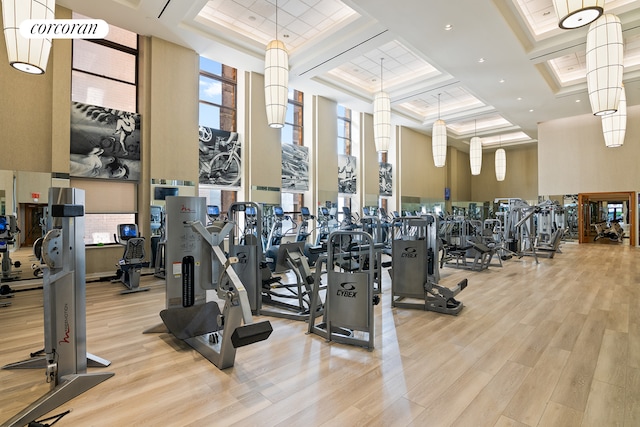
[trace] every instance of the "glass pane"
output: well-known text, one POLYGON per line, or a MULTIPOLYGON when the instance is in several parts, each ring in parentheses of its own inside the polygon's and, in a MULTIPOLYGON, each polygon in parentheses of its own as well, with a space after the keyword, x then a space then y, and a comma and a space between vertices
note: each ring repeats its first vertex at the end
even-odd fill
POLYGON ((80 39, 73 39, 73 69, 89 72, 96 75, 107 77, 135 84, 136 82, 136 58, 134 55, 84 40, 80 39))
POLYGON ((72 71, 72 101, 132 112, 137 112, 136 99, 136 86, 102 78, 76 71, 72 71))
POLYGON ((199 103, 199 125, 216 129, 220 129, 220 108, 218 107, 203 103, 199 103))
POLYGON ((340 117, 345 117, 345 108, 343 106, 339 105, 337 107, 337 116, 340 117))
MULTIPOLYGON (((126 46, 137 50, 137 34, 133 32, 117 27, 113 25, 109 24, 109 32, 105 39, 106 40, 126 46)), ((92 19, 94 18, 87 17, 78 13, 73 12, 72 17, 74 19, 92 19)))
POLYGON ((199 187, 199 197, 203 197, 206 198, 206 205, 215 205, 221 208, 222 202, 222 191, 219 189, 208 188, 207 186, 203 185, 199 187))
POLYGON ((222 64, 204 57, 200 56, 200 68, 201 70, 215 75, 222 76, 222 64))
POLYGON ((346 142, 344 139, 338 138, 338 142, 337 153, 340 154, 346 154, 346 142))
POLYGON ((346 138, 347 136, 345 122, 341 120, 338 120, 338 137, 341 138, 346 138))
POLYGON ((293 134, 294 130, 293 126, 286 124, 285 125, 282 129, 281 134, 281 141, 282 143, 286 143, 293 144, 293 134))
POLYGON ((222 105, 222 84, 220 81, 207 77, 201 75, 199 85, 199 99, 201 100, 220 105, 222 105))
POLYGON ((84 241, 86 245, 104 244, 115 243, 114 234, 116 234, 118 224, 129 224, 136 223, 136 215, 132 213, 124 214, 116 214, 111 213, 107 214, 85 214, 85 230, 84 241))
POLYGON ((285 122, 287 123, 294 124, 294 112, 295 110, 293 105, 289 103, 287 107, 285 122))

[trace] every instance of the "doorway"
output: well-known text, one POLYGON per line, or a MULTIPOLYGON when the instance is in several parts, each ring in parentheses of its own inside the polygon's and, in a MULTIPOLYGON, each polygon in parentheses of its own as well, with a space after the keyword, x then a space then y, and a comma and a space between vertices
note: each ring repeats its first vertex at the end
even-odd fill
POLYGON ((603 227, 609 227, 616 221, 624 230, 624 243, 633 246, 636 244, 636 215, 635 192, 611 192, 609 193, 582 193, 578 194, 578 217, 579 243, 586 243, 616 241, 612 238, 608 239, 600 239, 603 227))
POLYGON ((47 205, 29 204, 24 204, 24 238, 23 245, 32 246, 37 239, 43 236, 42 222, 44 217, 44 210, 47 205))

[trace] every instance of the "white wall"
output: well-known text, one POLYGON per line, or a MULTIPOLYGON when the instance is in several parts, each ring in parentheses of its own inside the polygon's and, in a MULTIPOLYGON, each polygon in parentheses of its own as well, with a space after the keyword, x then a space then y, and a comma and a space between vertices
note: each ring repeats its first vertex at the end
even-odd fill
POLYGON ((540 123, 538 127, 538 178, 539 194, 546 195, 573 194, 591 192, 636 191, 640 188, 640 169, 639 165, 640 153, 640 106, 634 106, 627 109, 627 128, 624 146, 614 148, 606 148, 602 134, 601 119, 590 114, 540 123))

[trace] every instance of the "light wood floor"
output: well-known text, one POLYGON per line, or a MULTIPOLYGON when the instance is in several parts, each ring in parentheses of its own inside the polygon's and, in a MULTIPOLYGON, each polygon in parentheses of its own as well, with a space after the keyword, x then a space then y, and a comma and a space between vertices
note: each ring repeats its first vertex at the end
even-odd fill
MULTIPOLYGON (((147 329, 160 323, 159 311, 164 308, 164 283, 149 276, 142 279, 152 289, 148 292, 120 296, 121 285, 98 281, 87 285, 87 350, 112 362, 108 370, 116 375, 53 412, 74 409, 56 426, 315 426, 319 425, 346 426, 640 426, 640 249, 627 246, 564 244, 555 259, 541 259, 537 265, 532 257, 511 260, 481 273, 444 268, 441 283, 452 286, 465 276, 470 284, 458 297, 466 306, 458 317, 417 310, 391 308, 388 276, 385 272, 383 301, 376 309, 375 351, 324 341, 319 335, 307 335, 305 323, 269 317, 275 330, 269 340, 238 349, 235 366, 222 372, 185 344, 168 334, 142 334, 147 329)), ((42 291, 18 292, 11 307, 0 308, 0 366, 27 358, 29 353, 42 347, 42 291)), ((48 390, 43 370, 0 370, 0 422, 8 419, 48 390)))

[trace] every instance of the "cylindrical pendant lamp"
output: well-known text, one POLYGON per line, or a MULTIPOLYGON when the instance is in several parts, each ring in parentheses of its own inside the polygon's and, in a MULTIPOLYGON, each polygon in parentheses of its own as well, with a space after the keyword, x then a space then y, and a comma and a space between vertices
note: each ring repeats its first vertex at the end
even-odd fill
POLYGON ((622 89, 623 71, 623 53, 624 43, 620 19, 616 16, 611 14, 605 14, 590 25, 587 36, 586 61, 586 72, 588 92, 593 114, 598 115, 611 114, 617 110, 622 89))
POLYGON ((51 39, 39 38, 24 38, 20 33, 19 27, 24 20, 44 19, 51 20, 55 18, 55 0, 2 0, 3 23, 5 40, 7 49, 9 64, 20 71, 32 74, 41 74, 45 72, 52 43, 51 39))
POLYGON ((267 117, 269 127, 276 128, 280 128, 284 127, 288 102, 288 79, 289 75, 288 54, 284 43, 278 40, 272 40, 268 45, 266 49, 264 79, 265 77, 265 101, 267 117))
POLYGON ((474 136, 470 141, 470 163, 471 171, 472 175, 478 175, 481 173, 482 161, 482 141, 480 137, 474 136))
POLYGON ((623 86, 620 100, 618 106, 618 110, 614 113, 602 117, 602 126, 606 147, 619 147, 623 145, 626 132, 627 111, 626 104, 626 94, 623 86))
POLYGON ((377 152, 387 152, 390 144, 391 122, 391 115, 390 96, 384 91, 383 82, 383 67, 382 63, 385 58, 381 58, 380 91, 374 96, 374 112, 373 116, 374 132, 374 140, 377 152))
POLYGON ((498 148, 495 153, 495 172, 497 181, 504 181, 506 174, 506 151, 502 148, 498 148))
POLYGON ((446 123, 440 119, 440 94, 438 94, 438 119, 433 123, 432 132, 432 152, 434 163, 436 167, 444 167, 446 163, 447 147, 447 134, 446 123))
POLYGON ((605 0, 553 0, 554 7, 559 20, 558 24, 561 29, 575 29, 590 24, 602 15, 604 10, 603 8, 605 0))
POLYGON ((447 136, 446 123, 442 120, 439 119, 434 122, 432 130, 432 151, 435 167, 444 167, 446 162, 447 148, 447 136))
POLYGON ((390 96, 385 92, 381 91, 376 94, 374 100, 374 114, 373 118, 374 124, 374 138, 377 152, 387 152, 390 144, 391 120, 390 96))

